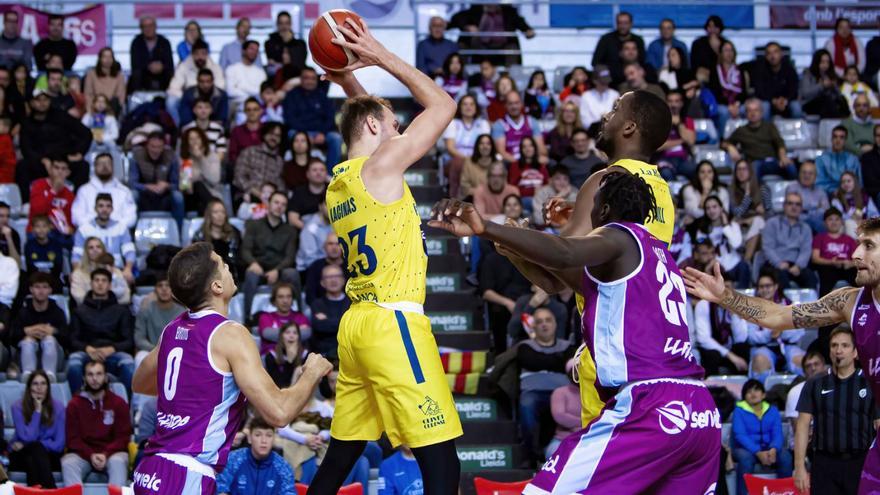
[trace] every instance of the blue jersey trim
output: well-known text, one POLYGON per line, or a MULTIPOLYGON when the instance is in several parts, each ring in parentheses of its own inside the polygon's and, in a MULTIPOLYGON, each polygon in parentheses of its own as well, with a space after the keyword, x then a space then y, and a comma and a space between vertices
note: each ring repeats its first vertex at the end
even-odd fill
POLYGON ((425 380, 418 358, 405 317, 401 311, 394 311, 400 331, 403 343, 407 353, 408 359, 414 375, 417 384, 425 383, 425 380))

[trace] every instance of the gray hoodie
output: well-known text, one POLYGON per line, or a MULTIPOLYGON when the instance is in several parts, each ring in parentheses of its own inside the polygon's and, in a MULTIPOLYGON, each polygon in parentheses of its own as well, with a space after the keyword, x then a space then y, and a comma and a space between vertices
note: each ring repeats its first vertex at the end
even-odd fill
MULTIPOLYGON (((0 38, 0 65, 11 68, 21 61, 30 70, 33 66, 33 46, 30 40, 25 39, 19 36, 14 38, 7 38, 4 34, 0 38)), ((31 95, 23 95, 27 98, 31 95)))

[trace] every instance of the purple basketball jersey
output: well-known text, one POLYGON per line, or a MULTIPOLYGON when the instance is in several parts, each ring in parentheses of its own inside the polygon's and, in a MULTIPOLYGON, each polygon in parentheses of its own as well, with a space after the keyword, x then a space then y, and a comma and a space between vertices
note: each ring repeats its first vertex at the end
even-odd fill
POLYGON ((520 145, 523 138, 533 136, 533 131, 529 123, 529 115, 522 114, 520 123, 514 122, 507 114, 499 121, 503 127, 505 132, 505 145, 506 151, 518 159, 520 158, 520 145))
POLYGON ((664 378, 702 378, 705 372, 697 363, 692 351, 686 315, 686 296, 684 283, 678 268, 665 243, 652 236, 642 225, 631 223, 615 223, 605 226, 623 230, 635 237, 641 252, 641 260, 637 268, 627 276, 614 282, 602 282, 596 279, 585 269, 583 286, 585 303, 583 317, 584 340, 594 360, 597 372, 596 385, 612 389, 634 381, 664 378))
POLYGON ((225 465, 233 438, 243 419, 246 407, 246 399, 239 389, 231 372, 223 372, 214 367, 210 354, 210 340, 217 328, 230 320, 215 312, 207 310, 196 313, 185 312, 166 326, 163 331, 158 356, 158 385, 157 424, 155 433, 150 437, 146 454, 162 453, 190 455, 200 462, 212 466, 217 472, 225 465))

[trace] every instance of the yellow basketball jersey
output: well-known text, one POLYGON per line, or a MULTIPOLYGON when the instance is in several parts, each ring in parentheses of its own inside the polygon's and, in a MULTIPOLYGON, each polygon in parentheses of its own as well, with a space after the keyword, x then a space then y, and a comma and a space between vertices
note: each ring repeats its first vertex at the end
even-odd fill
POLYGON ((426 287, 427 255, 421 223, 411 191, 404 181, 404 196, 393 202, 384 204, 376 200, 367 190, 361 178, 361 170, 369 157, 357 157, 336 165, 333 170, 333 176, 326 193, 326 200, 330 221, 339 239, 349 276, 345 292, 354 303, 365 301, 381 303, 404 302, 424 303, 426 287))
POLYGON ((632 174, 637 174, 644 179, 651 188, 654 194, 657 207, 654 217, 645 225, 649 232, 657 238, 669 244, 673 237, 675 214, 675 204, 666 181, 662 178, 656 165, 651 164, 637 160, 627 159, 621 159, 609 166, 624 168, 632 174))
MULTIPOLYGON (((621 159, 610 166, 622 167, 633 174, 637 174, 644 179, 654 192, 657 209, 653 219, 645 225, 651 234, 669 244, 673 236, 675 213, 675 204, 666 181, 661 176, 658 169, 655 165, 637 160, 627 159, 621 159)), ((596 371, 594 361, 589 352, 585 351, 581 353, 578 365, 579 385, 582 407, 582 423, 584 427, 599 415, 604 404, 600 398, 595 386, 596 371)), ((584 300, 581 294, 576 294, 576 301, 579 314, 583 313, 584 300)))

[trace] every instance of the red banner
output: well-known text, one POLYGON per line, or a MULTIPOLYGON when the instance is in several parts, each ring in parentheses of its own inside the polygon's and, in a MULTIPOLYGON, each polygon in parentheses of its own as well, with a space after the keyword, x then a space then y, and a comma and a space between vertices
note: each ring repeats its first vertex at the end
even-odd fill
MULTIPOLYGON (((880 27, 880 7, 859 6, 858 4, 847 4, 845 5, 817 5, 815 10, 816 24, 819 29, 833 29, 837 18, 843 17, 849 19, 854 29, 875 29, 880 27)), ((811 23, 811 13, 809 7, 800 5, 770 4, 770 27, 774 29, 798 29, 809 28, 811 23)))
MULTIPOLYGON (((76 43, 79 55, 95 55, 106 45, 107 33, 105 7, 103 3, 89 8, 74 12, 64 13, 64 37, 72 40, 76 43)), ((41 39, 48 36, 48 19, 50 12, 42 11, 19 5, 7 4, 0 6, 0 13, 12 10, 19 13, 19 23, 21 36, 32 41, 34 45, 41 39)))

